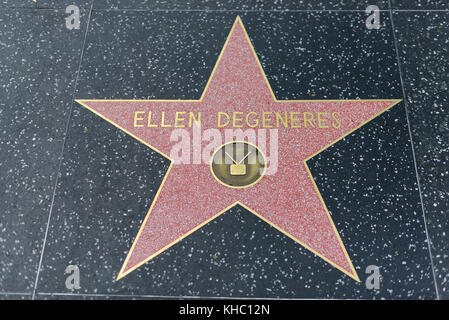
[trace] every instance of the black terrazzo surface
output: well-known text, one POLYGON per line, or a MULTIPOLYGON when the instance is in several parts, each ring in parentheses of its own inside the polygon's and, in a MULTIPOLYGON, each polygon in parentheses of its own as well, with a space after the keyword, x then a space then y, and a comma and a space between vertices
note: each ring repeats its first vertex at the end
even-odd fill
POLYGON ((391 2, 392 8, 396 9, 405 10, 445 10, 449 9, 449 3, 445 0, 415 0, 411 1, 407 0, 390 0, 391 2))
POLYGON ((32 295, 30 294, 10 293, 0 293, 0 300, 30 300, 32 297, 32 295))
MULTIPOLYGON (((0 299, 79 299, 183 297, 352 298, 423 299, 448 298, 447 195, 447 69, 447 12, 394 12, 395 36, 388 10, 381 13, 381 27, 378 31, 365 29, 364 1, 338 1, 338 5, 320 2, 280 1, 271 6, 259 1, 217 2, 160 2, 95 0, 94 8, 114 10, 94 10, 89 20, 87 11, 82 11, 81 30, 66 30, 63 10, 0 9, 0 25, 9 26, 0 32, 0 45, 7 58, 0 77, 0 88, 5 94, 0 110, 3 135, 0 141, 0 177, 2 209, 0 223, 0 299), (357 283, 312 254, 241 207, 235 207, 121 280, 114 280, 168 167, 167 160, 74 102, 67 133, 65 128, 77 79, 76 98, 115 99, 196 98, 200 96, 237 13, 218 10, 251 10, 239 13, 278 99, 403 98, 403 88, 408 99, 309 161, 309 165, 362 282, 357 283), (430 256, 405 110, 407 105, 431 246, 430 256), (79 265, 81 275, 81 289, 70 291, 65 286, 65 268, 71 264, 79 265), (367 265, 379 265, 382 278, 379 290, 367 290, 364 283, 367 265), (342 11, 265 12, 269 10, 324 9, 343 9, 342 11), (46 240, 39 276, 37 272, 44 239, 46 240), (61 168, 59 163, 64 137, 66 138, 61 168), (45 230, 51 206, 51 217, 47 235, 45 230), (79 74, 78 65, 82 47, 84 51, 79 74), (399 66, 395 48, 395 37, 399 49, 399 66), (84 44, 85 27, 89 21, 89 30, 84 44), (404 85, 402 89, 399 67, 402 71, 404 85), (437 280, 438 296, 435 289, 434 272, 437 280)), ((391 7, 402 10, 415 8, 421 1, 405 5, 392 0, 391 7)), ((40 1, 43 8, 64 7, 51 1, 40 1)), ((91 1, 78 2, 82 8, 90 8, 91 1)), ((440 4, 423 4, 423 9, 433 9, 440 4)), ((380 2, 381 9, 388 9, 388 2, 380 2)))
POLYGON ((32 0, 0 0, 0 7, 15 8, 21 8, 54 9, 65 9, 68 5, 72 5, 72 4, 76 5, 80 8, 90 8, 94 0, 36 0, 35 2, 32 0))
POLYGON ((439 290, 442 298, 449 299, 449 218, 448 214, 449 202, 449 98, 448 90, 449 82, 449 28, 447 22, 449 18, 449 12, 428 13, 424 12, 402 12, 395 14, 396 30, 404 79, 404 84, 414 143, 425 211, 431 240, 431 248, 439 290))
MULTIPOLYGON (((74 109, 43 265, 37 292, 65 292, 64 283, 54 277, 69 264, 78 264, 83 271, 85 284, 79 293, 125 294, 174 296, 293 297, 434 298, 434 289, 411 154, 404 108, 400 105, 387 114, 390 118, 387 124, 384 116, 373 122, 374 130, 357 135, 358 140, 339 146, 351 154, 361 171, 371 171, 376 164, 385 185, 393 183, 398 187, 375 191, 375 199, 367 198, 362 191, 354 200, 355 188, 368 189, 381 183, 375 175, 368 181, 356 181, 352 189, 334 191, 343 207, 335 204, 336 223, 360 273, 370 264, 379 263, 382 256, 385 284, 382 291, 371 291, 343 275, 243 209, 234 209, 118 282, 113 281, 168 166, 165 160, 80 106, 74 109), (364 162, 360 159, 372 157, 364 143, 368 139, 378 157, 364 162), (397 214, 408 222, 408 226, 398 227, 394 218, 397 214), (379 228, 368 233, 372 219, 379 219, 379 228), (358 213, 364 203, 368 220, 358 213), (393 153, 392 159, 385 159, 377 149, 387 154, 393 153), (381 199, 392 194, 393 199, 384 203, 381 199), (392 147, 386 142, 395 138, 392 147), (368 237, 361 243, 357 237, 368 237)), ((123 12, 98 12, 93 15, 80 75, 77 98, 199 98, 235 17, 235 13, 191 13, 187 15, 177 12, 161 13, 127 11, 123 12)), ((401 97, 400 80, 395 58, 393 37, 386 13, 383 31, 365 31, 361 13, 338 12, 338 18, 327 12, 315 13, 250 13, 241 15, 277 96, 283 99, 314 98, 401 97), (305 22, 301 31, 293 27, 300 21, 305 22), (349 87, 356 87, 360 91, 344 92, 349 87)), ((317 166, 322 166, 321 174, 334 175, 341 181, 343 172, 351 169, 334 160, 324 158, 311 166, 315 172, 317 166), (339 165, 331 171, 325 161, 339 165)))
POLYGON ((252 10, 259 11, 264 10, 275 10, 279 11, 292 10, 364 10, 369 4, 377 5, 383 9, 388 9, 388 4, 387 0, 376 0, 372 1, 362 0, 327 0, 329 1, 315 0, 308 1, 302 0, 278 0, 274 1, 252 0, 227 0, 223 1, 203 0, 110 0, 95 0, 94 8, 99 9, 134 9, 157 10, 252 10))
POLYGON ((2 59, 0 83, 1 98, 0 105, 0 169, 0 272, 0 291, 26 292, 33 289, 49 211, 70 107, 83 43, 85 27, 70 33, 62 24, 63 12, 56 10, 42 11, 3 9, 0 12, 0 42, 2 59))

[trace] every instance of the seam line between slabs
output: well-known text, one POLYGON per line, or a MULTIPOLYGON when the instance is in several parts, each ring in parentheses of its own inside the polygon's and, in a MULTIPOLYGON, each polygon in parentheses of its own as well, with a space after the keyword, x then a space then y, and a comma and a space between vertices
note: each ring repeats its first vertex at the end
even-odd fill
POLYGON ((44 238, 41 251, 38 267, 33 289, 32 296, 32 300, 36 299, 35 298, 41 268, 49 229, 52 213, 55 197, 56 192, 59 178, 59 174, 62 166, 65 145, 67 138, 70 121, 74 102, 74 98, 77 88, 78 81, 84 53, 89 26, 92 12, 93 4, 95 0, 92 0, 92 2, 87 19, 86 29, 80 55, 73 91, 71 97, 70 107, 66 124, 65 132, 57 171, 56 176, 52 197, 44 238))
POLYGON ((403 97, 404 106, 405 110, 411 148, 415 170, 416 179, 418 188, 422 211, 424 226, 427 239, 427 243, 430 260, 436 295, 436 299, 440 300, 437 282, 431 249, 431 240, 429 236, 422 194, 418 170, 415 153, 410 121, 409 116, 407 99, 401 67, 400 59, 399 48, 396 37, 395 31, 395 27, 393 19, 393 10, 391 10, 391 0, 388 0, 391 24, 396 55, 401 85, 403 97))

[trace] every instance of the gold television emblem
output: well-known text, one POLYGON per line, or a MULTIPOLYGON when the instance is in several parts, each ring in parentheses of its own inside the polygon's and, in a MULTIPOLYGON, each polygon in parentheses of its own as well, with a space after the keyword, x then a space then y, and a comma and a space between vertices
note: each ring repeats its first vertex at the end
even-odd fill
POLYGON ((252 186, 262 178, 265 172, 266 166, 265 154, 256 146, 250 143, 243 141, 233 141, 224 144, 217 149, 212 156, 210 166, 211 172, 215 179, 222 184, 228 187, 235 188, 244 188, 252 186))

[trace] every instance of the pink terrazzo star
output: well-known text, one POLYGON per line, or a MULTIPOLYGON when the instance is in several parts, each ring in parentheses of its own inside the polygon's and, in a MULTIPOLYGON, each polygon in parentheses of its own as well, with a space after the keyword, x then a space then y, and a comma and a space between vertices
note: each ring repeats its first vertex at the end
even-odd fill
MULTIPOLYGON (((217 128, 216 115, 218 111, 230 114, 236 111, 245 113, 254 112, 260 115, 264 112, 309 112, 313 114, 339 112, 340 125, 330 125, 325 129, 310 125, 306 128, 279 127, 278 132, 279 141, 278 166, 275 174, 265 176, 255 184, 245 189, 233 189, 219 183, 212 175, 208 163, 196 164, 172 164, 169 169, 117 278, 123 277, 233 206, 239 204, 352 278, 360 281, 306 164, 307 160, 380 114, 401 100, 332 100, 280 101, 276 99, 267 80, 239 16, 234 24, 202 96, 199 100, 76 100, 81 104, 140 141, 168 157, 173 146, 170 136, 174 127, 161 127, 161 113, 165 111, 165 122, 172 123, 177 111, 202 113, 201 129, 217 128), (157 127, 139 126, 135 126, 135 111, 153 112, 152 123, 160 123, 157 127)), ((244 121, 242 130, 249 129, 244 121)), ((224 128, 218 128, 222 133, 224 128)))

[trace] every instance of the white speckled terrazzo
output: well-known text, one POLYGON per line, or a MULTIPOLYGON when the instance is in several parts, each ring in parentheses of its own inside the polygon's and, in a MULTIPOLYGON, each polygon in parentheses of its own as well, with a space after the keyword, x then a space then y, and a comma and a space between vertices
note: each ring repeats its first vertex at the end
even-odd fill
POLYGON ((150 6, 145 0, 123 1, 94 0, 92 14, 87 15, 92 1, 81 1, 81 30, 71 31, 64 27, 64 6, 53 1, 41 1, 39 5, 3 0, 0 4, 0 53, 2 60, 0 79, 0 275, 0 299, 57 299, 69 292, 76 298, 166 296, 291 298, 422 299, 449 298, 447 194, 448 130, 447 107, 447 12, 415 12, 406 10, 447 9, 443 3, 391 1, 394 35, 388 1, 380 1, 382 23, 379 30, 366 30, 364 7, 357 1, 320 2, 286 1, 270 5, 249 1, 201 2, 193 1, 160 1, 150 6), (237 13, 241 17, 277 99, 405 99, 401 103, 309 161, 309 167, 361 281, 357 282, 310 252, 241 206, 236 206, 120 280, 115 279, 169 166, 168 160, 73 101, 77 98, 90 99, 198 99, 201 95, 237 13), (65 267, 77 264, 81 271, 81 288, 70 292, 65 286, 65 267), (379 265, 382 278, 379 291, 365 288, 366 267, 370 265, 379 265), (412 137, 420 186, 419 190, 409 130, 412 137))

